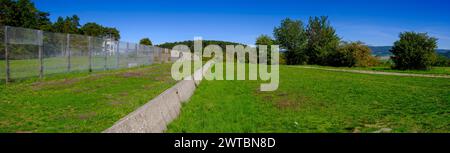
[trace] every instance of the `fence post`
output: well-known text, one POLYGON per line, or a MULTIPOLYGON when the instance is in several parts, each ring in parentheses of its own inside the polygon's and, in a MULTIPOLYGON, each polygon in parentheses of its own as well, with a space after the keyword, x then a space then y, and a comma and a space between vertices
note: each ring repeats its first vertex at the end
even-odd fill
POLYGON ((127 41, 126 48, 125 53, 126 51, 125 55, 126 59, 125 57, 126 62, 126 66, 128 69, 128 54, 129 44, 127 41))
POLYGON ((107 70, 107 43, 108 39, 104 39, 103 54, 104 52, 104 70, 107 70))
POLYGON ((170 63, 172 60, 171 50, 169 48, 168 50, 168 62, 170 63))
POLYGON ((40 68, 39 71, 39 76, 41 80, 44 76, 44 72, 43 59, 43 32, 44 31, 40 30, 38 32, 38 55, 40 68))
POLYGON ((90 35, 88 38, 88 58, 89 62, 88 60, 89 64, 89 72, 92 72, 92 38, 90 35))
POLYGON ((115 42, 117 43, 116 48, 116 59, 117 57, 116 64, 116 68, 120 68, 120 60, 119 62, 120 56, 119 52, 121 51, 119 49, 120 45, 119 47, 120 42, 119 41, 115 42))
POLYGON ((161 47, 160 58, 161 63, 164 63, 164 51, 166 51, 162 48, 161 47))
POLYGON ((139 45, 137 43, 135 46, 136 55, 135 58, 135 62, 138 63, 138 57, 139 53, 138 55, 138 49, 139 45))
POLYGON ((5 26, 4 29, 4 39, 5 55, 5 60, 6 72, 6 76, 5 80, 6 84, 10 81, 10 69, 8 48, 8 26, 5 26))
POLYGON ((148 65, 151 65, 152 63, 152 55, 150 53, 151 51, 150 46, 146 46, 145 49, 146 47, 147 54, 148 58, 147 56, 148 60, 148 65))
POLYGON ((66 52, 68 56, 68 62, 67 69, 69 73, 71 70, 71 58, 70 43, 70 34, 67 34, 66 43, 66 52))

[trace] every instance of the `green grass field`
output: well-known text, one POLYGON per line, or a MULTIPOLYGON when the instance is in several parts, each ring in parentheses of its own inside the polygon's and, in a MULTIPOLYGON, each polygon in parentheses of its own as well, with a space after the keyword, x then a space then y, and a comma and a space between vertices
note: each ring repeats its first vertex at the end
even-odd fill
POLYGON ((280 84, 278 90, 274 92, 259 92, 260 81, 203 81, 189 102, 184 104, 179 118, 170 124, 168 132, 313 132, 373 132, 383 128, 389 128, 394 132, 450 132, 450 79, 392 76, 361 74, 310 69, 301 69, 294 67, 280 66, 280 84))
POLYGON ((56 75, 47 77, 43 80, 33 79, 28 79, 23 81, 0 86, 0 132, 100 132, 111 126, 118 120, 136 109, 176 83, 171 77, 170 69, 172 64, 156 64, 149 66, 139 67, 128 69, 98 72, 90 74, 86 72, 80 73, 69 73, 56 75))
MULTIPOLYGON (((393 132, 450 132, 450 79, 372 75, 299 68, 290 66, 280 66, 280 85, 278 90, 274 92, 259 92, 261 81, 203 81, 189 102, 184 104, 181 115, 174 122, 170 124, 168 132, 371 132, 384 128, 391 128, 393 132)), ((34 77, 0 86, 0 132, 100 132, 111 126, 118 120, 139 107, 176 83, 170 76, 171 64, 155 64, 155 65, 90 73, 84 71, 49 75, 42 80, 34 77)))

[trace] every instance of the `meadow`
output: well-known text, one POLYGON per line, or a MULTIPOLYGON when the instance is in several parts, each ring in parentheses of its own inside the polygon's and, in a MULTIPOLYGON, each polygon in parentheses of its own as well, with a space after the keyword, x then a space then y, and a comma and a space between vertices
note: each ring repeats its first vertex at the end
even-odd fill
POLYGON ((43 79, 31 78, 5 85, 0 85, 0 132, 101 132, 112 125, 120 119, 133 111, 176 83, 171 77, 170 69, 172 64, 154 64, 149 66, 144 66, 125 69, 102 71, 92 73, 84 72, 75 72, 52 75, 43 79))
POLYGON ((259 90, 260 81, 203 81, 189 102, 184 104, 179 118, 170 124, 167 132, 181 133, 188 132, 220 132, 245 132, 285 132, 289 133, 328 132, 342 132, 346 133, 371 132, 394 132, 450 132, 450 79, 444 78, 427 78, 349 73, 312 69, 306 69, 299 66, 286 66, 280 65, 280 84, 278 90, 274 92, 263 92, 259 90))
MULTIPOLYGON (((184 104, 180 116, 173 123, 169 124, 168 132, 285 132, 289 133, 318 132, 375 132, 381 129, 390 129, 390 132, 450 132, 450 78, 431 78, 362 74, 314 69, 307 69, 302 66, 290 66, 280 65, 280 84, 278 90, 271 92, 260 92, 260 85, 264 81, 203 81, 189 102, 184 104)), ((116 121, 130 113, 176 83, 170 76, 171 63, 166 63, 124 69, 88 72, 82 69, 68 73, 57 73, 49 75, 42 79, 30 77, 0 87, 0 132, 100 132, 113 125, 116 121)), ((20 61, 15 61, 12 67, 18 68, 30 63, 20 64, 20 61)), ((103 69, 103 62, 98 62, 98 69, 103 69)), ((61 65, 61 71, 65 71, 66 65, 61 65)), ((81 59, 73 63, 86 63, 81 59)), ((51 63, 60 63, 55 59, 51 63)), ((367 68, 351 68, 363 70, 367 68)), ((430 74, 446 74, 440 72, 430 74)))

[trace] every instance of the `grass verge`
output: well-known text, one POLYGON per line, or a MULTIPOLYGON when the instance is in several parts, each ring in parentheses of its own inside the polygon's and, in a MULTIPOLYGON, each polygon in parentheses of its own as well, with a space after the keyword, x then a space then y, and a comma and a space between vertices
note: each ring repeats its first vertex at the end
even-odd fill
POLYGON ((156 64, 149 66, 139 67, 128 69, 98 72, 90 74, 86 72, 78 73, 69 73, 51 76, 39 81, 32 79, 0 86, 0 132, 100 132, 111 126, 117 121, 176 83, 171 77, 170 70, 172 64, 156 64))

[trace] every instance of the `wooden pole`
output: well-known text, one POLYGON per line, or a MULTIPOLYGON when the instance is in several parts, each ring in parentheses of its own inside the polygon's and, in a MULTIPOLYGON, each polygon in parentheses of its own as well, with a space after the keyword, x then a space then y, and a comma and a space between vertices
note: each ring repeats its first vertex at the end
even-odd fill
POLYGON ((6 84, 10 81, 10 65, 9 61, 8 44, 8 26, 5 26, 4 31, 4 43, 5 51, 5 55, 6 76, 5 80, 6 84))

